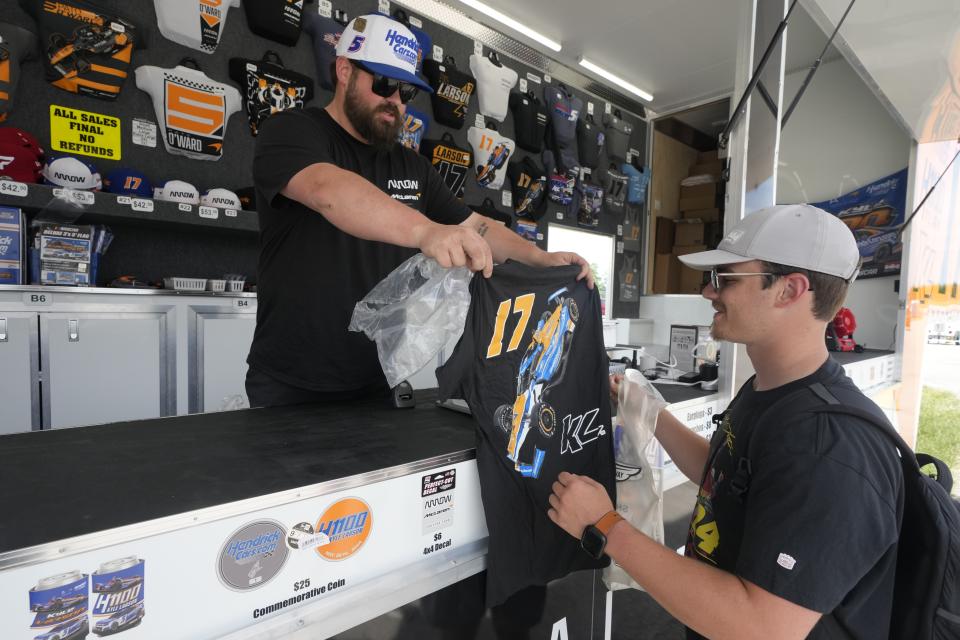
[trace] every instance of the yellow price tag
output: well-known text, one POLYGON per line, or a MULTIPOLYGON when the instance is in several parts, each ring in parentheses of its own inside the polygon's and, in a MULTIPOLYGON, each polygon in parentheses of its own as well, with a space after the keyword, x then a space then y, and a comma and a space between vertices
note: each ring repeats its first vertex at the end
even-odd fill
POLYGON ((57 152, 83 155, 114 160, 121 160, 121 120, 116 117, 50 104, 51 149, 57 152))

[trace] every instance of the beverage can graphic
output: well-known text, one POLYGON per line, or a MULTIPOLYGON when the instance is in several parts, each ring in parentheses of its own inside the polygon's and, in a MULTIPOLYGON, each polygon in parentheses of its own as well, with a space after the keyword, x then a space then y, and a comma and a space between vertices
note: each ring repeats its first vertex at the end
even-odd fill
POLYGON ((88 585, 88 576, 78 571, 71 571, 41 579, 29 592, 29 608, 35 615, 31 628, 46 630, 39 637, 84 637, 88 630, 88 622, 86 614, 89 606, 88 585))
POLYGON ((145 561, 134 556, 129 556, 102 563, 99 568, 91 577, 93 596, 92 612, 94 620, 93 633, 100 635, 120 632, 132 627, 139 625, 145 614, 144 594, 145 570, 145 561))

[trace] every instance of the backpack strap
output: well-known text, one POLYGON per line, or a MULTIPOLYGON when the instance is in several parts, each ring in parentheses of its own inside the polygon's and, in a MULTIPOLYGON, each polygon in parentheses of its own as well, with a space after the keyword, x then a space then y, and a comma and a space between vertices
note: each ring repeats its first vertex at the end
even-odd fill
MULTIPOLYGON (((747 452, 738 459, 736 471, 730 481, 730 492, 737 497, 739 501, 743 501, 749 488, 752 471, 751 460, 755 458, 756 446, 756 433, 766 421, 767 416, 783 405, 807 391, 806 387, 796 390, 777 400, 762 413, 755 422, 755 426, 750 435, 750 439, 747 448, 747 452)), ((714 417, 719 429, 726 411, 714 417)), ((750 378, 744 386, 753 383, 755 376, 750 378)))

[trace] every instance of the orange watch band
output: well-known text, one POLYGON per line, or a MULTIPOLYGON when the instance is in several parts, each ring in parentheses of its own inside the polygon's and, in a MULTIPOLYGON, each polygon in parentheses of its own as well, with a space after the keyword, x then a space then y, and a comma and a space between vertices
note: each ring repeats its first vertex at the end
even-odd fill
POLYGON ((614 525, 623 519, 617 510, 611 510, 598 520, 594 526, 602 533, 607 536, 614 525))

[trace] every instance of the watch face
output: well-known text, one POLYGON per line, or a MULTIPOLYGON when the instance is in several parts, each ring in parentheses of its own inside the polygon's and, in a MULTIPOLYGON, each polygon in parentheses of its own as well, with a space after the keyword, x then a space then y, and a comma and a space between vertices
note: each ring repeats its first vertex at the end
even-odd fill
POLYGON ((589 555, 595 559, 600 559, 603 555, 603 553, 607 540, 606 536, 594 525, 590 525, 585 529, 581 538, 581 546, 589 555))

